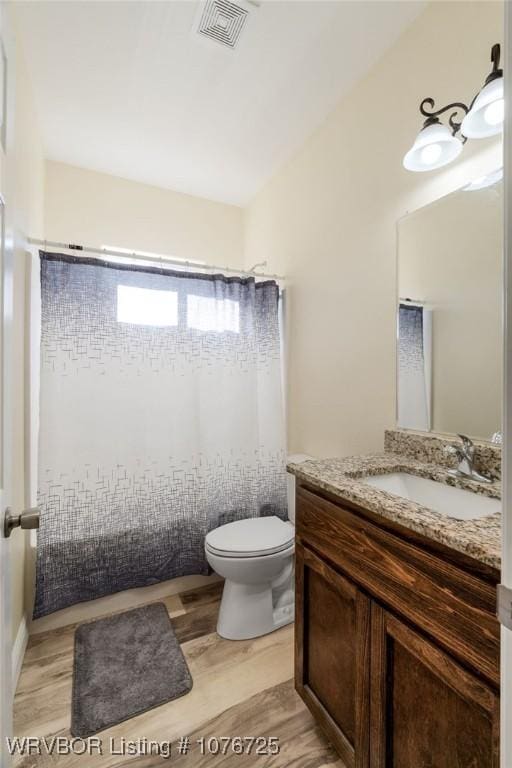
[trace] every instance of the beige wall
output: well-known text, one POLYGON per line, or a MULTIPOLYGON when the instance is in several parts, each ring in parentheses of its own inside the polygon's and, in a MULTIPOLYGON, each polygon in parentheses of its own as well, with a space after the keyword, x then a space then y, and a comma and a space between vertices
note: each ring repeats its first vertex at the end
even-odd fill
POLYGON ((342 102, 324 124, 258 194, 246 213, 246 264, 267 259, 269 270, 288 275, 289 450, 322 455, 340 455, 382 449, 384 429, 395 423, 395 353, 396 221, 408 210, 413 210, 501 163, 501 151, 494 139, 468 143, 462 157, 448 169, 426 174, 411 174, 402 168, 402 158, 421 126, 418 104, 423 97, 433 95, 440 105, 455 100, 470 100, 489 70, 490 45, 503 39, 503 5, 492 2, 431 3, 420 17, 342 102))
POLYGON ((231 267, 240 267, 243 263, 243 212, 241 208, 211 201, 55 162, 47 162, 45 196, 45 235, 47 239, 97 246, 105 245, 147 251, 231 267))
POLYGON ((502 371, 503 203, 501 185, 476 191, 458 191, 404 218, 399 225, 399 296, 425 301, 432 312, 433 339, 432 350, 432 429, 437 432, 462 433, 486 439, 501 427, 502 371))
MULTIPOLYGON (((22 510, 28 503, 24 471, 25 453, 25 396, 27 383, 25 379, 25 243, 27 235, 43 236, 43 210, 44 164, 42 146, 35 113, 31 87, 19 41, 13 39, 10 66, 14 116, 8 148, 6 188, 7 192, 6 205, 8 226, 13 230, 15 249, 13 340, 14 346, 14 365, 12 371, 13 409, 12 413, 13 441, 12 447, 13 485, 12 505, 15 510, 22 510)), ((17 635, 25 612, 25 550, 28 536, 18 530, 12 537, 10 546, 11 566, 13 641, 17 635)), ((11 18, 12 31, 15 38, 15 25, 11 18)))

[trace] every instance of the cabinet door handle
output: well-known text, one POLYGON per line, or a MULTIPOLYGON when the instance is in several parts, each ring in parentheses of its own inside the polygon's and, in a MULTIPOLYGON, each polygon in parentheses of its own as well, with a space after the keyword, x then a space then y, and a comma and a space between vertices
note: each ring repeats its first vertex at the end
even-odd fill
POLYGON ((20 514, 17 515, 13 513, 10 507, 7 507, 5 511, 4 520, 4 537, 9 538, 13 530, 18 527, 25 529, 38 529, 40 520, 40 509, 36 507, 27 509, 20 514))

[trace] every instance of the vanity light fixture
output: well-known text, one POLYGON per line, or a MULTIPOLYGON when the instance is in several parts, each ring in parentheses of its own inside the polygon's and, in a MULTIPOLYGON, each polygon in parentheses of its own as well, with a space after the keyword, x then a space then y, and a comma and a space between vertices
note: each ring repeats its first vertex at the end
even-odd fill
POLYGON ((439 168, 449 163, 459 155, 467 138, 483 138, 500 133, 503 129, 504 111, 503 70, 499 68, 500 56, 500 44, 495 44, 491 50, 491 60, 493 67, 484 84, 469 106, 461 102, 454 102, 436 110, 434 99, 427 97, 420 104, 420 112, 426 119, 411 149, 406 154, 402 162, 405 168, 412 171, 427 171, 439 168), (451 110, 448 120, 449 127, 440 122, 439 116, 451 110))

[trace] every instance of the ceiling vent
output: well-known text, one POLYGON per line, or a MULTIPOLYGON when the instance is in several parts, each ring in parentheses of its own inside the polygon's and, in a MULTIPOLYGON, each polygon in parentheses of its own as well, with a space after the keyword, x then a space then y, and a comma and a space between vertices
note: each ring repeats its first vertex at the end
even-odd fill
POLYGON ((248 9, 242 5, 228 0, 206 0, 197 24, 197 32, 202 36, 231 49, 235 48, 248 17, 249 13, 248 9))

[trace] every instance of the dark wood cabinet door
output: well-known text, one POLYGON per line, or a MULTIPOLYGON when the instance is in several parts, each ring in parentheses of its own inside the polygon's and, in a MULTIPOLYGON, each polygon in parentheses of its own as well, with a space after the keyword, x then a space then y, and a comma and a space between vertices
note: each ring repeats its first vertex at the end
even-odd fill
POLYGON ((372 655, 371 676, 370 768, 498 768, 499 718, 499 696, 495 691, 452 659, 449 655, 373 602, 371 612, 372 655))
POLYGON ((297 543, 296 548, 296 618, 295 633, 296 688, 348 768, 367 768, 369 741, 369 685, 370 601, 356 586, 331 568, 310 550, 297 543))

